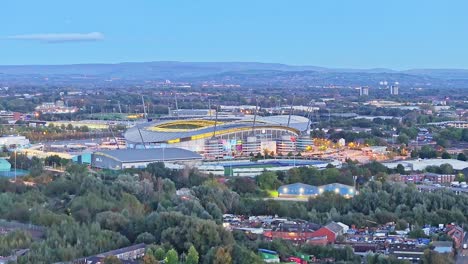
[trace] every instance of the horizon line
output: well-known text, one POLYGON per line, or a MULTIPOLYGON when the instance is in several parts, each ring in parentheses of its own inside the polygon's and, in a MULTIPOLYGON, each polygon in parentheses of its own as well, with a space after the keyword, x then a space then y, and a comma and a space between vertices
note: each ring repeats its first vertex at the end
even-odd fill
POLYGON ((468 71, 468 68, 444 67, 410 67, 406 68, 398 69, 383 67, 340 67, 332 66, 334 67, 312 65, 310 64, 292 64, 277 62, 246 61, 190 61, 168 60, 150 60, 148 61, 131 61, 109 62, 92 62, 70 63, 58 63, 44 64, 40 63, 36 64, 0 64, 0 67, 26 67, 35 66, 39 67, 44 66, 65 66, 88 65, 112 65, 127 64, 150 63, 224 63, 228 64, 241 63, 263 64, 280 65, 291 67, 313 67, 325 70, 376 70, 401 72, 415 70, 464 70, 468 71))

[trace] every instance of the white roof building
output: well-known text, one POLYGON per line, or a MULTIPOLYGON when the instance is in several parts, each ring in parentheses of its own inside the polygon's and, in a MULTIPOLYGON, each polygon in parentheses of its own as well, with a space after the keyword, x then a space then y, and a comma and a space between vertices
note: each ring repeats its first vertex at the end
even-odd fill
POLYGON ((445 164, 449 164, 452 166, 454 170, 462 170, 466 168, 468 168, 468 162, 454 159, 420 159, 416 160, 408 160, 392 162, 384 163, 382 164, 388 168, 392 169, 396 168, 398 164, 402 164, 405 168, 405 170, 409 170, 420 171, 425 169, 426 167, 431 166, 439 166, 445 164))

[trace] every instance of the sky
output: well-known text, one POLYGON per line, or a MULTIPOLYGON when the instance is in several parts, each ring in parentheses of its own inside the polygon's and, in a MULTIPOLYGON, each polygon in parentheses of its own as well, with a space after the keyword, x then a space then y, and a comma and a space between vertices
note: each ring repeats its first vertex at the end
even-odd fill
POLYGON ((75 1, 53 0, 1 0, 0 5, 0 65, 104 63, 160 61, 219 62, 234 61, 267 62, 340 68, 386 68, 399 69, 422 68, 468 68, 468 0, 268 0, 85 0, 75 1))

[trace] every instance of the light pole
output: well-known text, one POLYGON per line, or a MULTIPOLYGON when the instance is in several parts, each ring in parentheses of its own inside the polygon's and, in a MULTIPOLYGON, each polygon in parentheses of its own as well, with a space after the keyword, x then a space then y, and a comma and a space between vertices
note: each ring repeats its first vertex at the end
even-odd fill
POLYGON ((14 150, 15 164, 15 171, 14 169, 15 183, 17 180, 17 158, 16 149, 14 150))

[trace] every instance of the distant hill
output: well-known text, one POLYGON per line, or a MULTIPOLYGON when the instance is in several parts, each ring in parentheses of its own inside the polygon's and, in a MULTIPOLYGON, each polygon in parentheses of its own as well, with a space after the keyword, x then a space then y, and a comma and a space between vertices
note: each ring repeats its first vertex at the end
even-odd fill
POLYGON ((0 81, 11 82, 31 78, 28 83, 40 82, 40 77, 46 77, 51 80, 58 79, 67 83, 82 82, 82 76, 97 81, 111 78, 115 79, 136 81, 155 80, 166 80, 196 82, 207 81, 230 82, 245 84, 267 84, 276 82, 305 85, 323 85, 327 84, 346 85, 377 85, 379 81, 386 80, 390 82, 397 81, 402 85, 414 86, 463 87, 468 87, 468 70, 460 69, 415 69, 400 71, 382 68, 367 69, 328 68, 312 66, 297 66, 275 63, 239 62, 188 62, 161 61, 157 62, 140 62, 109 64, 83 64, 61 65, 44 65, 0 66, 0 81))

